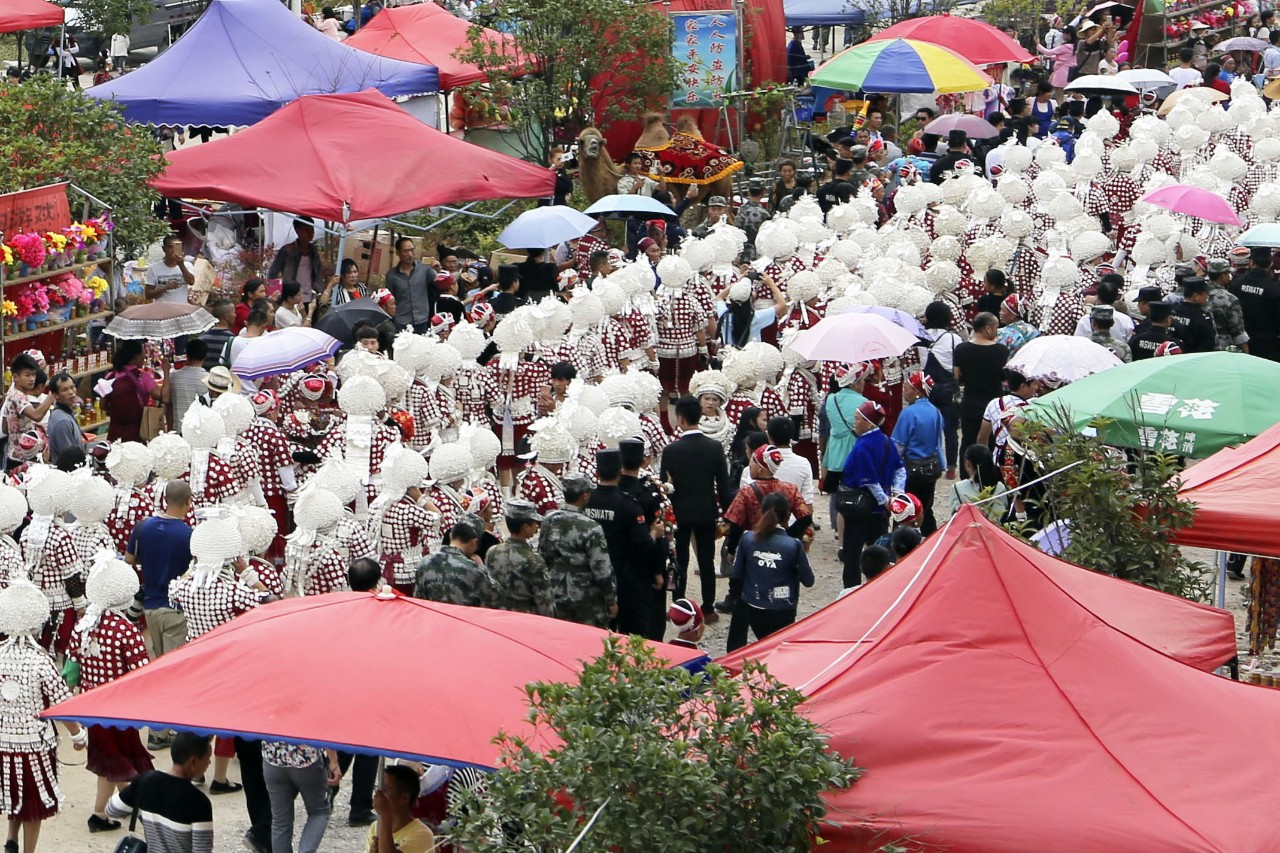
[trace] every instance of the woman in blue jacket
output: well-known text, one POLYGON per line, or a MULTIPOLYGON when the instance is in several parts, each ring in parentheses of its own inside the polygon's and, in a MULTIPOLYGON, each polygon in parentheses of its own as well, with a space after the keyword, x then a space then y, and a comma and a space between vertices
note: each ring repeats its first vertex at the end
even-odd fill
POLYGON ((738 546, 731 578, 742 582, 741 602, 746 605, 749 625, 758 640, 794 622, 796 618, 800 585, 813 587, 814 576, 802 542, 788 535, 784 526, 792 512, 784 494, 773 492, 764 497, 760 504, 761 516, 755 529, 744 534, 738 546))

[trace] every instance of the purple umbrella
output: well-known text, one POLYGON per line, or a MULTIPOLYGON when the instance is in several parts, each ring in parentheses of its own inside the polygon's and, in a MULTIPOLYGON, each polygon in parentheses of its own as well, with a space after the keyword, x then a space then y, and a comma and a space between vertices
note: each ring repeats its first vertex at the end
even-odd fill
POLYGON ((924 126, 923 132, 946 137, 951 130, 956 129, 964 131, 967 137, 973 139, 991 138, 997 136, 999 132, 996 128, 984 119, 977 116, 957 113, 943 115, 924 126))
POLYGON ((885 318, 909 332, 923 339, 927 337, 925 328, 917 319, 907 312, 892 307, 857 305, 847 309, 844 313, 871 313, 885 318))

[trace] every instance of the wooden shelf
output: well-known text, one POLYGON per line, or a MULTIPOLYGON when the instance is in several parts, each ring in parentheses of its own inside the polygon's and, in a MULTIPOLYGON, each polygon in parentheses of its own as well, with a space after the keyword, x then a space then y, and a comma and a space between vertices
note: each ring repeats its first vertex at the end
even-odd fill
POLYGON ((102 419, 85 425, 80 425, 79 427, 82 432, 93 431, 109 425, 109 417, 103 417, 102 419))
POLYGON ((73 380, 77 380, 89 377, 106 372, 112 369, 109 363, 107 365, 93 369, 85 370, 69 374, 73 380))
POLYGON ((97 266, 110 266, 110 258, 102 258, 94 261, 79 262, 50 272, 46 271, 31 275, 11 279, 5 278, 0 284, 4 287, 42 280, 65 274, 71 274, 76 275, 97 266))
POLYGON ((0 339, 6 342, 35 337, 77 325, 86 324, 93 320, 109 316, 113 313, 106 311, 90 314, 79 318, 74 317, 68 321, 29 331, 24 330, 15 334, 4 333, 0 335, 0 339))

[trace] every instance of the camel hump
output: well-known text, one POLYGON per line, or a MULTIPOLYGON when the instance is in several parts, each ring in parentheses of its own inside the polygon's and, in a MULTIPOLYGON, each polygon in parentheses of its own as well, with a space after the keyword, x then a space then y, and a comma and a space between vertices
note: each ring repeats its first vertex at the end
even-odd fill
POLYGON ((645 114, 643 131, 633 147, 637 149, 649 149, 660 148, 668 144, 671 139, 666 127, 665 116, 661 113, 651 112, 645 114))

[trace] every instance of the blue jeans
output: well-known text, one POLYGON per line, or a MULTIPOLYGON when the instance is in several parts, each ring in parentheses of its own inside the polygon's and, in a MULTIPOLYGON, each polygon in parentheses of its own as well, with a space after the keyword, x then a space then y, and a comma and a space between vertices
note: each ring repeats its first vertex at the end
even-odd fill
POLYGON ((326 761, 322 760, 304 768, 281 768, 264 761, 263 774, 271 804, 272 818, 271 831, 272 853, 293 853, 294 804, 298 794, 302 797, 307 816, 296 853, 317 853, 329 821, 331 809, 327 779, 326 761))

